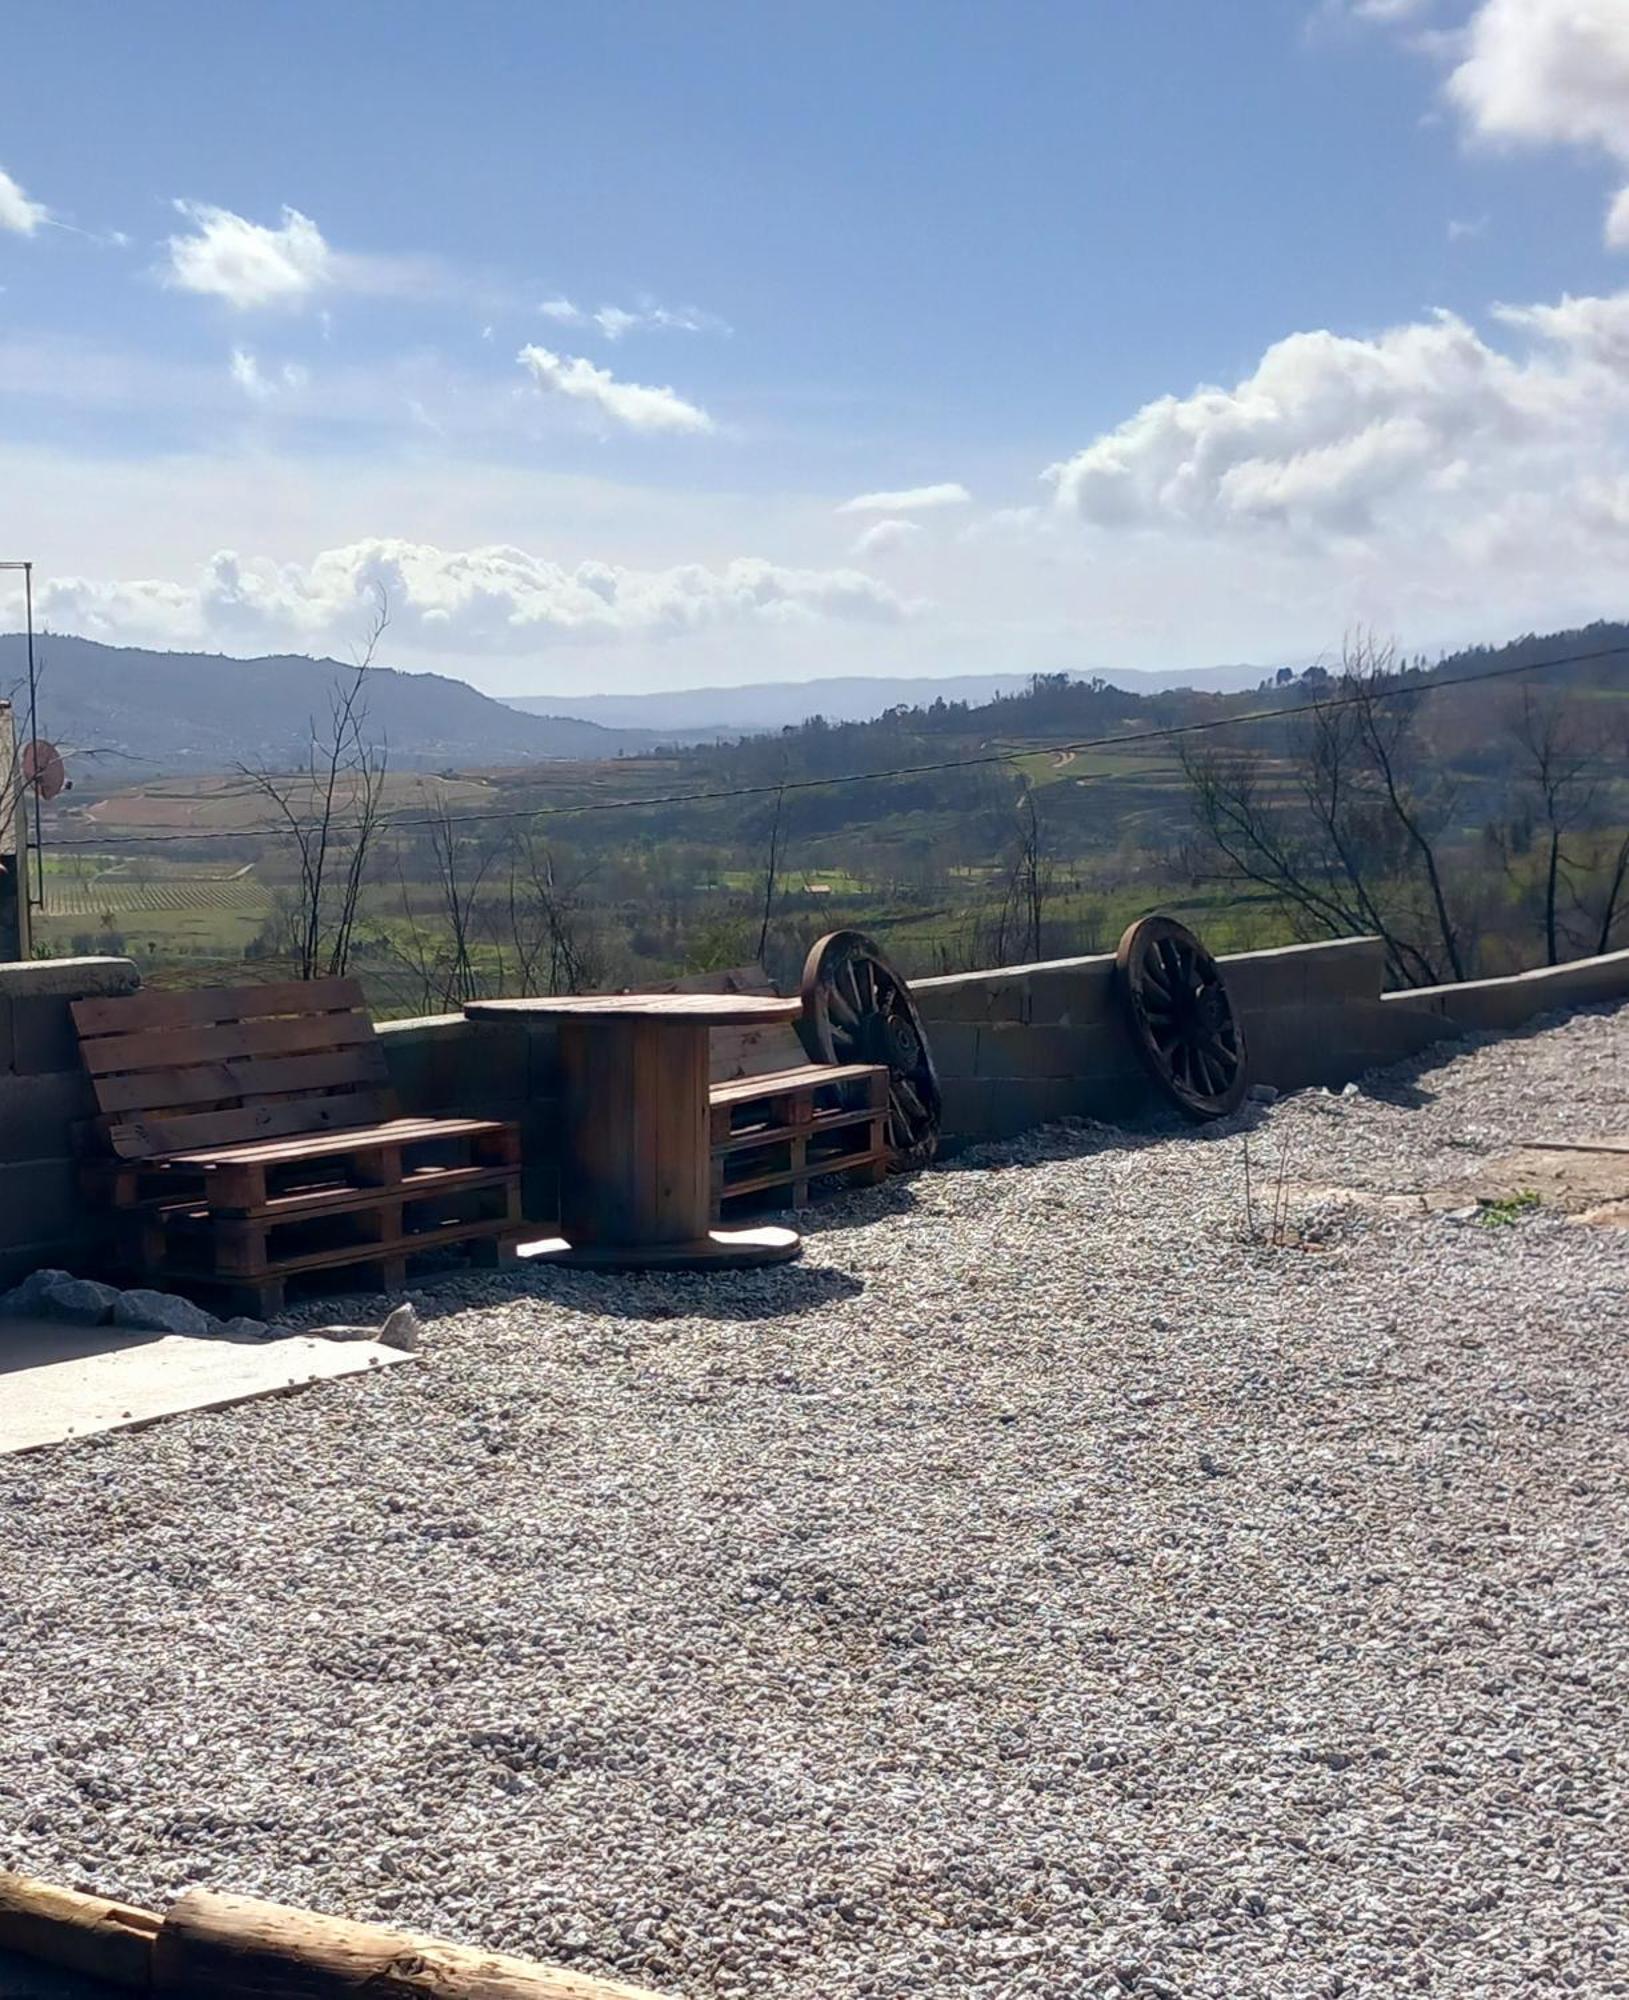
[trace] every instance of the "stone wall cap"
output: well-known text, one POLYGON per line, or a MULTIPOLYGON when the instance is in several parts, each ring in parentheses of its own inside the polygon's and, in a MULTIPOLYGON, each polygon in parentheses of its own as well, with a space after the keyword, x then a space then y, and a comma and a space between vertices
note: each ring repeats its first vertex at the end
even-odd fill
POLYGON ((0 1000, 52 996, 67 999, 126 996, 137 991, 142 983, 134 961, 123 957, 81 957, 21 960, 0 962, 0 1000))

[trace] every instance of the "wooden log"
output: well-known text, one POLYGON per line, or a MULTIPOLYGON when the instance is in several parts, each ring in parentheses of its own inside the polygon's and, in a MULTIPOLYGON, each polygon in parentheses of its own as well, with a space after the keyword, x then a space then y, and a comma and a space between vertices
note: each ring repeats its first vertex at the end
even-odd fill
POLYGON ((0 1947, 58 1968, 145 1993, 150 1989, 152 1945, 161 1927, 161 1918, 152 1912, 52 1885, 24 1876, 0 1871, 0 1947))
POLYGON ((195 1889, 170 1908, 153 1947, 153 1991, 218 2000, 354 2000, 364 1992, 370 2000, 655 2000, 648 1992, 563 1969, 229 1894, 195 1889))

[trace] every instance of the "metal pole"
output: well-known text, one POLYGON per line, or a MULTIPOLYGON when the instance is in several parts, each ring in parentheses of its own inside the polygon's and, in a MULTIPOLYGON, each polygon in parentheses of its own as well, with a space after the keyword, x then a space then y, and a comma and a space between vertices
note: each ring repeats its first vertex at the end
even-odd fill
MULTIPOLYGON (((30 746, 38 741, 37 710, 37 679, 32 611, 32 561, 27 561, 22 564, 24 577, 26 644, 30 710, 29 715, 30 746)), ((45 899, 40 787, 36 784, 31 787, 33 795, 34 844, 36 864, 33 877, 28 880, 29 906, 43 910, 45 899)))

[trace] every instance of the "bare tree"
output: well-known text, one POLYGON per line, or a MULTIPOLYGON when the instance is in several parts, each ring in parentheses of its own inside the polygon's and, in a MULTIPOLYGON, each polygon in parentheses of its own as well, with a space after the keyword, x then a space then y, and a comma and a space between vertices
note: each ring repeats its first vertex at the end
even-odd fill
POLYGON ((366 689, 369 672, 389 619, 388 599, 380 588, 372 624, 348 679, 334 686, 326 732, 312 719, 306 768, 294 775, 241 765, 238 771, 271 806, 293 841, 297 860, 297 890, 291 930, 293 953, 301 980, 342 974, 349 969, 369 861, 381 826, 387 755, 368 733, 366 689))
POLYGON ((1532 801, 1540 834, 1539 898, 1546 964, 1557 965, 1563 957, 1561 927, 1563 897, 1576 864, 1566 845, 1568 836, 1588 814, 1595 794, 1587 759, 1578 740, 1574 718, 1564 697, 1539 693, 1530 685, 1523 687, 1508 716, 1507 731, 1516 751, 1523 789, 1532 801))
POLYGON ((1436 844, 1452 802, 1431 780, 1419 719, 1423 691, 1397 663, 1394 648, 1361 637, 1346 646, 1339 678, 1326 681, 1322 697, 1289 723, 1290 739, 1283 757, 1252 748, 1197 748, 1185 742, 1181 754, 1199 832, 1234 877, 1257 884, 1281 899, 1301 933, 1310 937, 1370 933, 1382 938, 1393 984, 1419 986, 1468 976, 1465 927, 1451 906, 1436 844))
POLYGON ((592 927, 583 904, 582 891, 593 872, 592 868, 568 883, 563 877, 553 851, 526 827, 516 833, 511 843, 506 903, 509 941, 514 951, 520 994, 591 992, 604 973, 592 927))
POLYGON ((780 865, 784 790, 783 786, 777 789, 764 862, 761 919, 755 956, 760 964, 764 963, 768 942, 769 928, 777 891, 780 865))

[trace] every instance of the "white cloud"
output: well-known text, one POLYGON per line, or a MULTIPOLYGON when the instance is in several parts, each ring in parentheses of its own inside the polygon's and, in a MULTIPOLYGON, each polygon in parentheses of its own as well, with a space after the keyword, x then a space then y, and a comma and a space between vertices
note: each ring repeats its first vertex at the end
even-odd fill
POLYGON ((900 518, 886 517, 865 528, 853 544, 853 553, 857 556, 873 558, 897 553, 923 538, 926 532, 919 523, 900 518))
POLYGON ((656 330, 729 334, 729 325, 714 315, 691 308, 666 308, 645 299, 634 309, 608 304, 589 312, 564 295, 558 295, 541 302, 539 312, 559 324, 576 327, 594 326, 608 341, 616 342, 631 332, 656 330))
POLYGON ((970 504, 973 495, 961 483, 947 482, 908 489, 865 493, 844 502, 835 511, 840 514, 866 513, 899 514, 970 504))
POLYGON ((285 364, 272 375, 265 374, 252 350, 236 346, 231 353, 229 368, 232 381, 255 401, 266 401, 285 390, 303 389, 309 383, 309 372, 303 365, 291 362, 285 364))
MULTIPOLYGON (((1461 57, 1448 79, 1447 92, 1475 136, 1495 142, 1596 148, 1629 170, 1629 8, 1620 0, 1482 0, 1455 44, 1461 57)), ((1629 247, 1629 189, 1627 185, 1610 204, 1606 227, 1607 241, 1617 247, 1629 247)))
POLYGON ((253 352, 240 348, 233 348, 230 360, 230 371, 232 379, 245 393, 257 400, 264 400, 273 393, 273 385, 264 378, 253 352))
POLYGON ((29 198, 21 186, 4 169, 0 169, 0 229, 31 236, 41 224, 49 219, 49 210, 42 204, 29 198))
POLYGON ((50 579, 41 585, 40 610, 57 628, 128 643, 333 647, 344 643, 385 590, 394 642, 440 652, 527 653, 558 643, 678 637, 717 628, 806 628, 826 621, 897 622, 910 609, 882 584, 858 571, 787 568, 757 558, 739 558, 716 568, 693 564, 652 571, 590 561, 568 568, 516 547, 494 546, 455 551, 397 540, 371 540, 323 552, 306 566, 218 553, 193 581, 50 579))
POLYGON ((1428 502, 1444 517, 1486 506, 1490 493, 1555 477, 1557 460, 1589 461, 1606 444, 1608 420, 1629 410, 1629 295, 1499 311, 1503 322, 1537 338, 1537 350, 1519 354, 1490 344, 1463 320, 1447 312, 1364 339, 1324 331, 1295 334, 1269 347, 1254 372, 1231 389, 1205 387, 1186 397, 1164 396, 1049 471, 1060 507, 1098 525, 1215 530, 1279 525, 1322 536, 1363 534, 1415 503, 1428 502))
POLYGON ((221 298, 236 309, 299 306, 321 289, 336 282, 336 257, 313 220, 285 206, 281 228, 256 224, 228 210, 201 203, 178 201, 175 208, 194 225, 195 234, 168 239, 169 281, 178 288, 221 298))
POLYGON ((617 423, 635 431, 709 432, 715 426, 706 412, 668 388, 622 382, 584 358, 563 357, 535 344, 522 347, 517 358, 541 392, 561 395, 590 406, 617 423))

